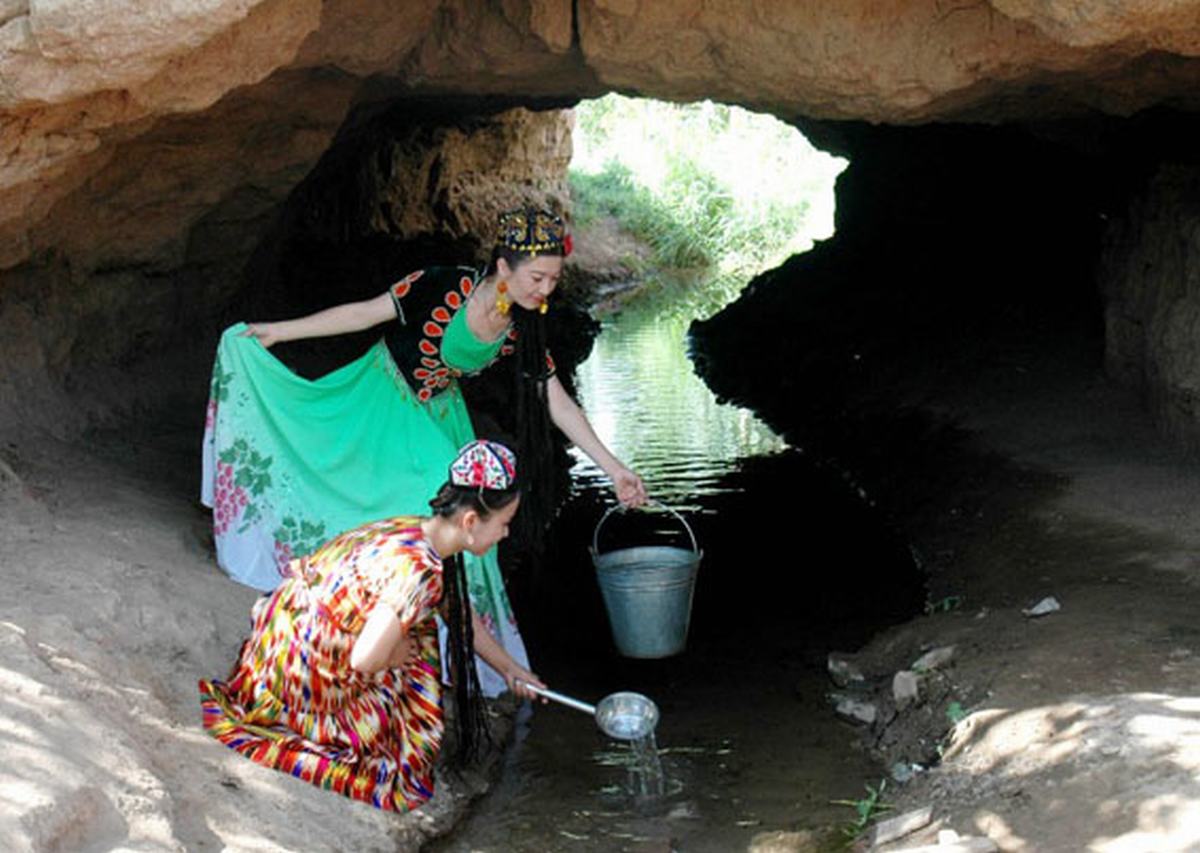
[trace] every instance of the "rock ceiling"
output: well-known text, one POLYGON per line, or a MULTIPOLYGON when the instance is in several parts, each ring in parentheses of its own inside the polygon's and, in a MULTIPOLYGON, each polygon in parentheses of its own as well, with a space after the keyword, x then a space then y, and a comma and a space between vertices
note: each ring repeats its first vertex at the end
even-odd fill
MULTIPOLYGON (((158 133, 156 147, 217 146, 190 158, 202 172, 192 187, 159 187, 188 195, 180 204, 195 215, 233 187, 257 181, 290 181, 316 158, 352 105, 365 100, 446 93, 574 100, 616 89, 670 99, 713 98, 793 118, 913 123, 941 120, 1006 121, 1098 111, 1121 115, 1163 102, 1188 108, 1194 97, 1200 47, 1200 2, 1169 0, 1115 3, 1074 0, 860 0, 718 2, 618 0, 506 0, 485 4, 469 0, 176 0, 147 7, 132 0, 0 0, 0 268, 13 266, 63 241, 64 222, 80 215, 61 201, 99 181, 108 192, 132 191, 130 178, 112 164, 146 154, 136 143, 158 133)), ((138 191, 154 193, 153 181, 138 180, 138 191)))

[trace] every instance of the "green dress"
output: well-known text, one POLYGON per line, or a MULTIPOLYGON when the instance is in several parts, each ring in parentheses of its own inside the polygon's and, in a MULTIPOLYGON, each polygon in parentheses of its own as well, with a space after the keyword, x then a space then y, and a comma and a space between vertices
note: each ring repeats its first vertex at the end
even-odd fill
MULTIPOLYGON (((432 268, 414 273, 391 287, 399 318, 364 356, 314 381, 299 377, 237 323, 222 334, 215 362, 203 444, 202 501, 212 509, 218 564, 234 579, 265 592, 276 588, 292 559, 308 554, 335 536, 369 522, 400 515, 428 515, 428 501, 446 479, 449 465, 461 447, 476 436, 456 378, 481 370, 513 349, 514 333, 493 342, 479 341, 467 326, 465 305, 480 276, 478 269, 432 268)), ((473 607, 491 633, 520 665, 527 666, 527 658, 493 549, 481 558, 466 554, 466 568, 473 607)), ((503 677, 479 660, 481 684, 489 696, 506 688, 503 677)))

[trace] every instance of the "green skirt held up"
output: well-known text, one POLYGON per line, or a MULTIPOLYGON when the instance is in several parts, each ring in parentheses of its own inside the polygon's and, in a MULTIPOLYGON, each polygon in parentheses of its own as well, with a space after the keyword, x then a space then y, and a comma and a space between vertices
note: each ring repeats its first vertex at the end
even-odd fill
MULTIPOLYGON (((263 591, 275 589, 289 560, 309 553, 331 538, 364 523, 398 515, 429 515, 428 501, 446 479, 448 467, 460 447, 476 437, 458 383, 421 403, 400 374, 382 340, 360 358, 316 380, 303 379, 283 364, 239 323, 224 331, 214 367, 203 446, 202 501, 212 508, 218 563, 233 579, 263 591)), ((494 548, 481 558, 465 554, 472 606, 492 634, 521 666, 528 666, 526 653, 503 584, 494 548)), ((460 312, 447 330, 446 354, 480 364, 455 364, 466 372, 487 365, 500 345, 477 342, 465 327, 465 312, 460 312)), ((481 683, 486 694, 495 696, 507 687, 499 674, 479 660, 481 683)))

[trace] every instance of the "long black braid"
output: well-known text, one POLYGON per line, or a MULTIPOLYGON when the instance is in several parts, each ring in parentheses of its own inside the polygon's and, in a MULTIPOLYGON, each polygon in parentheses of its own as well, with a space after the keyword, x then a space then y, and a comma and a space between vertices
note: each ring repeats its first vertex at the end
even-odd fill
POLYGON ((550 373, 547 357, 545 316, 514 306, 513 313, 514 325, 519 335, 514 353, 517 448, 517 453, 522 465, 521 491, 522 508, 515 518, 514 537, 519 545, 535 559, 543 552, 545 530, 551 522, 556 506, 553 435, 547 395, 547 383, 550 373))
MULTIPOLYGON (((450 766, 459 770, 475 762, 483 745, 492 741, 475 660, 472 612, 464 562, 460 553, 445 560, 443 564, 443 620, 447 628, 450 671, 455 700, 456 748, 450 759, 450 766)), ((429 504, 437 516, 449 518, 461 509, 473 509, 483 518, 511 503, 519 495, 516 488, 503 491, 460 487, 446 482, 429 504)))
MULTIPOLYGON (((513 324, 518 336, 514 351, 515 451, 522 465, 521 486, 522 508, 513 521, 513 538, 522 552, 536 562, 544 547, 544 532, 552 520, 557 502, 552 427, 547 396, 547 382, 550 372, 547 356, 547 318, 538 312, 527 310, 514 303, 511 309, 513 324)), ((503 258, 512 270, 529 259, 529 255, 498 247, 494 250, 487 272, 494 275, 497 270, 497 260, 503 258)))

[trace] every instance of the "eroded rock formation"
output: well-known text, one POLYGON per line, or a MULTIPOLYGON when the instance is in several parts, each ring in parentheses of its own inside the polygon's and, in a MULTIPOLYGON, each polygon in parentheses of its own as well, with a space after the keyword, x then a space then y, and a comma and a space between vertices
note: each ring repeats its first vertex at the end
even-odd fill
MULTIPOLYGON (((553 107, 615 89, 674 99, 712 98, 772 112, 835 140, 842 120, 909 125, 933 122, 1041 123, 1098 113, 1122 117, 1161 103, 1191 110, 1200 74, 1200 1, 1164 0, 1117 4, 1058 0, 861 0, 800 4, 771 0, 742 4, 654 4, 632 0, 509 0, 489 5, 462 0, 175 0, 148 10, 127 0, 6 0, 0 3, 0 356, 9 367, 0 380, 0 428, 21 424, 65 428, 112 407, 90 395, 101 384, 105 400, 133 400, 143 385, 126 380, 150 355, 179 345, 179 331, 216 318, 243 282, 284 203, 325 152, 374 114, 411 107, 415 122, 432 129, 430 103, 446 98, 443 139, 426 141, 440 167, 495 175, 496 187, 518 185, 534 196, 561 196, 561 179, 527 175, 519 161, 526 128, 495 129, 453 141, 454 129, 510 106, 553 107)), ((386 178, 391 184, 367 219, 384 234, 404 239, 435 237, 452 243, 477 229, 506 191, 467 191, 470 181, 432 191, 427 206, 403 203, 423 193, 408 180, 443 182, 415 157, 386 178)), ((1147 301, 1117 297, 1124 317, 1147 301)), ((1123 370, 1123 375, 1158 381, 1156 372, 1123 370)), ((1110 276, 1107 293, 1119 295, 1124 284, 1110 276)))

